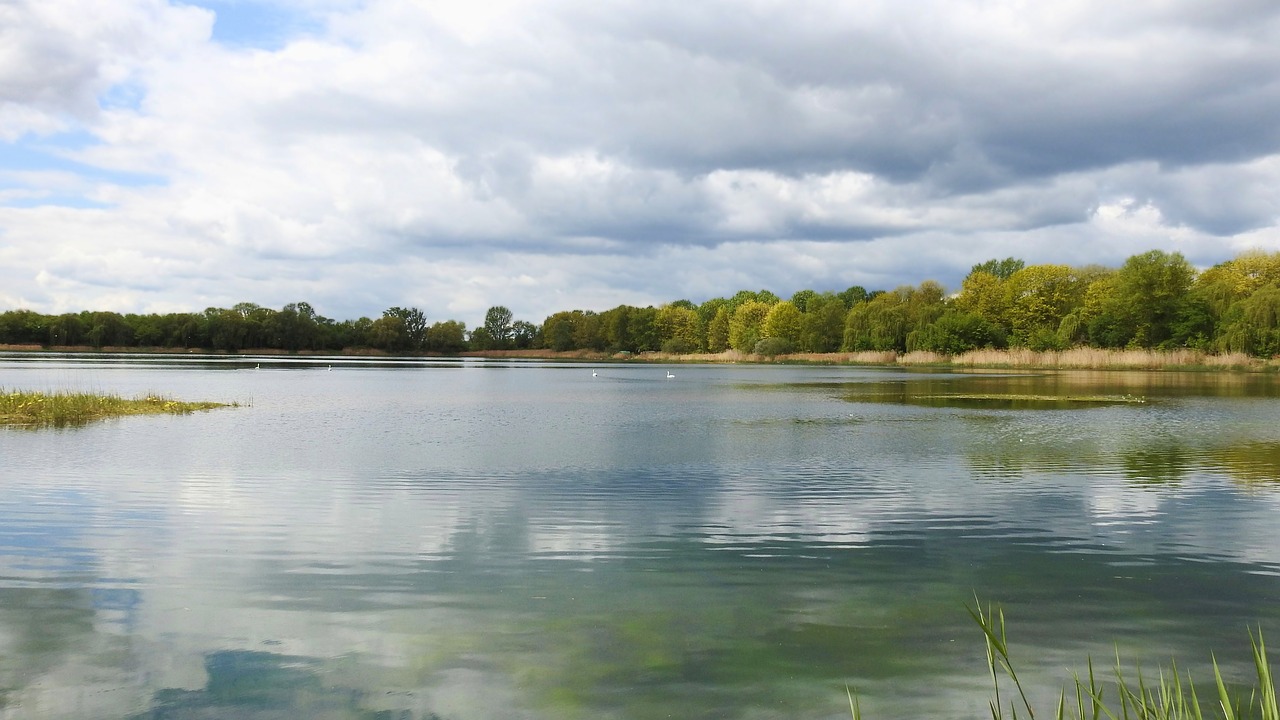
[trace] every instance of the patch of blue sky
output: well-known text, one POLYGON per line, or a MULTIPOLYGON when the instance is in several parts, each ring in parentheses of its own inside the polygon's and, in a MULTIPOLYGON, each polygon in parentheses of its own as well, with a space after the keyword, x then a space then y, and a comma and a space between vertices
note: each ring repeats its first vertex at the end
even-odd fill
POLYGON ((110 204, 80 195, 58 193, 36 194, 12 197, 6 197, 4 187, 0 183, 0 207, 19 209, 29 209, 45 207, 56 207, 85 210, 90 209, 108 209, 114 206, 110 204))
POLYGON ((317 33, 324 28, 320 18, 298 7, 289 7, 284 3, 268 0, 190 0, 188 4, 215 12, 215 19, 211 38, 216 42, 233 48, 257 48, 267 50, 277 50, 296 38, 317 33))
POLYGON ((48 188, 35 185, 41 174, 55 173, 76 177, 87 186, 107 184, 124 187, 156 186, 166 184, 166 179, 155 174, 131 172, 99 167, 76 160, 72 155, 97 143, 90 134, 80 131, 39 138, 0 143, 0 204, 9 207, 28 207, 52 204, 73 207, 102 207, 100 203, 66 191, 60 188, 48 188))
POLYGON ((145 95, 144 89, 136 83, 121 83, 112 86, 99 97, 99 103, 102 108, 110 110, 139 110, 145 95))

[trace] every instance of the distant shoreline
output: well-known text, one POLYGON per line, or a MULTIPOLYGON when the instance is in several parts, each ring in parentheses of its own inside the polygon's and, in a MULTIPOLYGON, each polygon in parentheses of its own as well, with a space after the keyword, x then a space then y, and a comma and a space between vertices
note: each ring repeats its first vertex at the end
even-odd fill
POLYGON ((435 353, 394 353, 366 348, 337 351, 288 351, 276 349, 247 349, 237 352, 206 349, 66 346, 0 344, 0 352, 43 354, 72 353, 101 354, 209 355, 225 357, 277 356, 284 357, 370 357, 390 359, 441 358, 521 359, 579 362, 620 362, 704 364, 788 364, 935 367, 985 369, 1015 369, 1064 370, 1068 369, 1280 372, 1280 358, 1262 359, 1239 353, 1215 354, 1185 349, 1164 351, 1079 348, 1061 351, 1034 351, 1026 349, 976 350, 952 356, 928 352, 899 353, 892 351, 781 354, 772 357, 729 350, 721 353, 677 354, 652 351, 634 354, 584 350, 558 351, 543 349, 471 351, 454 355, 435 353))

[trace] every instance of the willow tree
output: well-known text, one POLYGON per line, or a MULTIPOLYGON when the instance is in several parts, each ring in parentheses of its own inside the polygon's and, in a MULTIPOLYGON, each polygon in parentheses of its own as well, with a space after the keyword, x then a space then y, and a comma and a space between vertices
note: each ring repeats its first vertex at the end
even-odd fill
POLYGON ((944 289, 935 281, 924 281, 919 287, 903 286, 889 292, 877 295, 867 302, 856 305, 849 311, 845 327, 843 349, 847 351, 885 350, 906 351, 913 333, 920 333, 944 312, 944 289))

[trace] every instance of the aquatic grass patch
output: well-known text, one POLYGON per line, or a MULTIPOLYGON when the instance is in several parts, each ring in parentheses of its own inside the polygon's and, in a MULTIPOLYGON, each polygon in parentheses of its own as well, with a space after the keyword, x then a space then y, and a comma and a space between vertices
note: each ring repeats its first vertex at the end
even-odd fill
MULTIPOLYGON (((1100 681, 1091 658, 1087 662, 1087 675, 1073 674, 1071 684, 1063 689, 1051 716, 1057 720, 1099 720, 1104 717, 1113 720, 1202 720, 1206 718, 1280 720, 1280 708, 1261 629, 1249 632, 1257 683, 1246 696, 1231 691, 1223 677, 1216 657, 1211 658, 1216 694, 1203 702, 1190 673, 1180 673, 1175 660, 1168 669, 1158 668, 1155 678, 1146 676, 1138 666, 1133 675, 1126 674, 1118 649, 1111 679, 1100 681)), ((985 608, 976 597, 974 605, 966 608, 983 633, 986 649, 986 658, 993 694, 989 705, 993 720, 1023 717, 1034 719, 1037 714, 1018 675, 1009 648, 1003 610, 989 605, 985 608), (1002 693, 1001 678, 1013 686, 1002 693)))
POLYGON ((1030 394, 940 394, 912 396, 907 402, 936 407, 987 408, 1012 409, 1042 409, 1095 407, 1110 405, 1146 404, 1146 397, 1130 395, 1052 395, 1030 394))
POLYGON ((1123 405, 1140 405, 1148 403, 1145 396, 1129 394, 1048 394, 1021 393, 917 393, 908 390, 893 392, 861 392, 847 395, 845 399, 852 402, 868 402, 898 404, 942 408, 1020 410, 1074 409, 1123 405))
MULTIPOLYGON (((1132 675, 1126 673, 1118 649, 1110 678, 1100 679, 1091 657, 1087 661, 1087 673, 1083 676, 1073 671, 1070 683, 1061 690, 1051 713, 1039 714, 1057 720, 1201 720, 1206 718, 1280 720, 1280 704, 1261 629, 1249 631, 1256 684, 1245 693, 1232 690, 1224 679, 1216 657, 1210 657, 1214 680, 1214 694, 1202 699, 1191 674, 1180 672, 1174 660, 1168 669, 1158 668, 1155 678, 1145 675, 1139 666, 1132 675)), ((965 608, 982 631, 986 652, 986 667, 993 690, 989 705, 992 720, 1036 719, 1038 709, 1031 701, 1010 652, 1003 609, 989 605, 984 607, 976 597, 975 604, 965 608)), ((845 684, 852 720, 862 720, 857 692, 845 684)))
POLYGON ((73 427, 108 418, 136 415, 167 414, 186 414, 223 407, 237 407, 239 403, 198 402, 184 401, 150 393, 132 399, 110 394, 79 392, 43 392, 0 389, 0 425, 26 427, 73 427))

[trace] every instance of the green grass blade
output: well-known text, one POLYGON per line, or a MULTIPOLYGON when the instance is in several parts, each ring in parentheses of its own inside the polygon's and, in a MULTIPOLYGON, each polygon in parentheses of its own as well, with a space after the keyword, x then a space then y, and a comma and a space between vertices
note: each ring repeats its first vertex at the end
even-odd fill
POLYGON ((1215 657, 1211 656, 1215 679, 1219 697, 1220 706, 1223 714, 1224 720, 1236 720, 1236 716, 1232 708, 1230 697, 1220 672, 1220 669, 1215 657))
POLYGON ((1257 676, 1258 674, 1261 707, 1263 720, 1280 720, 1280 707, 1277 703, 1277 695, 1267 656, 1261 628, 1259 627, 1256 641, 1251 630, 1250 637, 1257 676))

